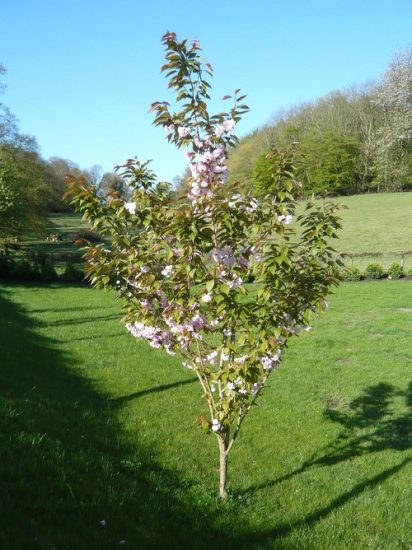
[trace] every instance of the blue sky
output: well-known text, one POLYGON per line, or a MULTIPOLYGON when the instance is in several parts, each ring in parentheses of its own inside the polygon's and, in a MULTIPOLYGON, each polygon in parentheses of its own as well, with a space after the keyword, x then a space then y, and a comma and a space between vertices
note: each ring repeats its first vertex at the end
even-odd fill
MULTIPOLYGON (((6 92, 1 99, 19 119, 21 131, 36 136, 44 158, 58 156, 71 159, 84 168, 99 163, 106 172, 131 156, 154 160, 153 167, 161 180, 171 180, 185 169, 185 157, 165 141, 162 129, 153 127, 148 109, 153 100, 169 99, 165 81, 159 72, 163 61, 162 33, 175 30, 180 37, 197 38, 203 47, 205 57, 212 63, 215 73, 213 97, 217 99, 239 87, 248 94, 247 102, 252 109, 237 129, 240 136, 268 122, 274 113, 291 105, 318 98, 330 91, 377 78, 396 51, 412 46, 412 2, 408 0, 345 0, 280 2, 276 0, 257 0, 253 2, 222 0, 195 1, 85 0, 3 0, 0 4, 0 61, 6 68, 6 92)), ((221 108, 217 100, 214 104, 217 110, 221 108)))

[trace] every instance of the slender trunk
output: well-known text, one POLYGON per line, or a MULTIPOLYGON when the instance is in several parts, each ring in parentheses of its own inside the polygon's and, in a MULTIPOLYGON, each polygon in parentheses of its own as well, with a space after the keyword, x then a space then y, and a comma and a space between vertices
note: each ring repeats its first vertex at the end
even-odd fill
POLYGON ((228 450, 229 432, 218 436, 218 440, 220 455, 220 471, 219 492, 220 498, 225 499, 227 498, 227 493, 226 489, 227 477, 228 455, 228 450))

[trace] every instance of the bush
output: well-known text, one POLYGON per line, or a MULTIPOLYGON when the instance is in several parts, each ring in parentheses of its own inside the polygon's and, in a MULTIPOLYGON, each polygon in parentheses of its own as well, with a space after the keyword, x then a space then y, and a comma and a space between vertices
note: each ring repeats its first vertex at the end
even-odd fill
POLYGON ((99 243, 103 242, 103 240, 99 233, 95 231, 93 231, 89 229, 82 229, 72 235, 72 242, 74 243, 79 240, 85 240, 91 243, 99 243))
POLYGON ((0 277, 4 277, 5 278, 9 277, 14 267, 14 262, 12 258, 11 258, 9 254, 4 254, 0 253, 0 277))
POLYGON ((60 277, 61 280, 65 282, 72 282, 70 283, 77 282, 83 282, 84 278, 84 274, 82 270, 74 264, 70 262, 69 262, 65 265, 65 269, 64 271, 60 277))
POLYGON ((10 278, 20 281, 27 281, 36 280, 40 274, 35 270, 30 262, 26 260, 20 260, 15 263, 10 273, 10 278))
POLYGON ((358 281, 362 279, 362 277, 361 273, 359 269, 355 267, 345 268, 341 273, 341 276, 344 281, 358 281))
POLYGON ((383 277, 384 275, 384 271, 382 265, 378 263, 370 263, 366 268, 364 274, 366 278, 373 279, 379 279, 383 277))
POLYGON ((388 269, 388 277, 392 279, 398 279, 403 277, 404 275, 403 268, 400 264, 395 262, 396 263, 392 263, 388 269))
POLYGON ((48 254, 41 252, 34 252, 29 255, 31 261, 33 266, 33 279, 36 280, 49 282, 51 281, 55 281, 58 277, 54 267, 54 260, 52 256, 48 254))

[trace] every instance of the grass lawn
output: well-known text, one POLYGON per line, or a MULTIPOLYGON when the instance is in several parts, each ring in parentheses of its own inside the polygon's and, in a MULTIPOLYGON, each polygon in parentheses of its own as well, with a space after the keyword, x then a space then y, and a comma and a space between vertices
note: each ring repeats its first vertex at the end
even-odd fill
POLYGON ((5 550, 18 548, 101 549, 116 547, 124 541, 128 548, 180 548, 405 549, 412 547, 411 503, 412 499, 412 374, 412 283, 406 280, 343 284, 332 298, 329 311, 315 322, 314 330, 295 339, 257 407, 247 419, 231 455, 228 503, 217 501, 218 455, 214 435, 206 436, 193 422, 204 409, 197 383, 178 361, 131 338, 120 323, 119 305, 110 294, 85 287, 17 285, 0 285, 0 380, 2 427, 0 434, 0 547, 5 550))

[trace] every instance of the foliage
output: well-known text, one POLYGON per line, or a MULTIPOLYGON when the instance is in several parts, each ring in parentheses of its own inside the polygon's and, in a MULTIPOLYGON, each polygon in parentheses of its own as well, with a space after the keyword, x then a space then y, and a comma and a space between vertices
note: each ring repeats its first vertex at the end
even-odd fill
POLYGON ((387 275, 391 278, 394 279, 398 279, 403 277, 404 275, 403 267, 398 263, 392 263, 389 267, 387 271, 387 275))
POLYGON ((101 243, 103 240, 101 236, 97 231, 93 231, 89 229, 85 228, 83 228, 78 231, 72 235, 72 240, 75 245, 77 241, 79 241, 83 240, 92 243, 101 243))
POLYGON ((28 228, 39 230, 43 229, 47 211, 47 198, 48 190, 44 180, 44 171, 43 166, 36 152, 0 144, 0 237, 18 234, 28 228))
POLYGON ((84 273, 75 263, 67 262, 64 270, 61 276, 60 275, 60 280, 69 283, 78 282, 82 282, 84 279, 84 273))
POLYGON ((341 274, 343 280, 348 281, 360 281, 362 277, 360 270, 356 267, 350 267, 345 269, 344 269, 341 274))
POLYGON ((378 127, 377 138, 378 149, 377 154, 377 163, 379 167, 379 178, 386 187, 390 185, 398 189, 402 188, 403 180, 412 174, 412 48, 396 55, 389 65, 382 80, 379 84, 374 100, 382 114, 382 124, 378 127))
POLYGON ((384 275, 384 270, 381 264, 377 263, 371 263, 367 265, 367 266, 364 274, 366 278, 373 279, 379 279, 383 277, 384 275))
POLYGON ((300 144, 301 154, 300 161, 300 171, 305 190, 317 194, 327 192, 340 195, 353 193, 359 190, 359 175, 358 171, 359 161, 359 145, 354 138, 330 131, 324 134, 309 133, 304 136, 300 144))
POLYGON ((412 168, 411 102, 412 62, 412 49, 407 49, 392 60, 382 78, 375 83, 332 93, 312 103, 306 103, 277 114, 271 123, 244 137, 230 155, 230 181, 241 180, 247 182, 244 187, 253 186, 253 173, 260 170, 254 166, 261 155, 265 155, 273 147, 279 148, 294 142, 301 144, 303 154, 301 159, 302 179, 306 191, 322 192, 326 187, 337 194, 358 193, 369 191, 397 191, 411 188, 412 168))
POLYGON ((125 315, 126 326, 135 337, 148 340, 153 348, 163 348, 170 354, 179 353, 184 360, 183 365, 196 374, 207 402, 209 419, 202 415, 198 419, 203 428, 216 434, 220 452, 220 496, 226 497, 227 458, 246 415, 253 407, 266 384, 272 371, 278 367, 281 355, 291 337, 306 329, 313 312, 323 310, 328 289, 338 282, 330 239, 334 238, 339 225, 335 212, 337 207, 329 203, 321 205, 308 204, 304 213, 298 219, 303 230, 297 239, 290 225, 301 189, 293 173, 294 148, 271 152, 277 159, 272 177, 276 187, 258 202, 249 194, 234 193, 228 199, 225 185, 227 149, 237 142, 232 130, 246 110, 240 90, 225 98, 234 102, 229 112, 210 115, 207 107, 212 69, 199 55, 200 46, 195 42, 179 41, 174 33, 168 33, 162 38, 166 49, 166 62, 162 69, 169 81, 169 88, 175 92, 179 111, 171 112, 169 103, 157 101, 151 105, 155 115, 154 124, 165 127, 167 139, 179 148, 186 147, 191 173, 191 188, 186 201, 176 201, 170 192, 170 186, 157 182, 146 162, 131 159, 118 169, 131 193, 129 203, 113 195, 103 198, 82 178, 70 178, 68 197, 102 235, 111 235, 112 248, 102 245, 90 247, 87 254, 87 273, 93 284, 99 287, 112 286, 126 302, 125 315), (258 291, 252 298, 243 282, 253 275, 258 291))
POLYGON ((35 279, 47 282, 53 281, 57 279, 57 274, 54 265, 54 261, 52 256, 43 252, 32 252, 29 256, 31 263, 35 279))

